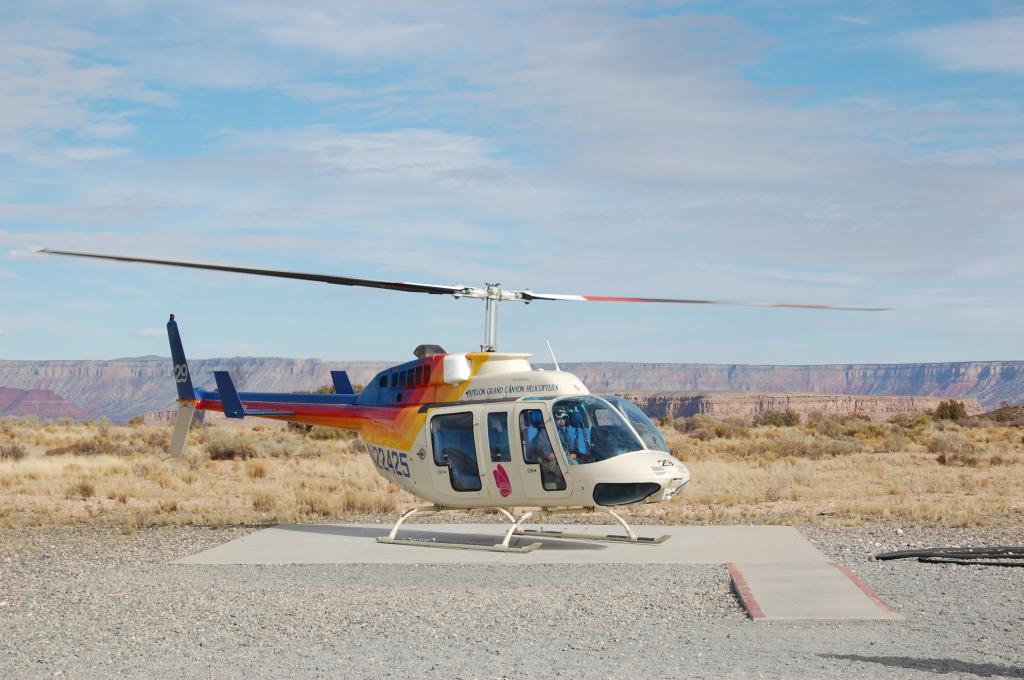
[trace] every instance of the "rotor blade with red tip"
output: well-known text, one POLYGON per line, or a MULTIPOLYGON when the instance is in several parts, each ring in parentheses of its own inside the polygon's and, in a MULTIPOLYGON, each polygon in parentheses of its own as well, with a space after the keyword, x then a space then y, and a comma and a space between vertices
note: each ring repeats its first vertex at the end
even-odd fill
POLYGON ((357 286, 409 292, 436 294, 460 294, 468 289, 463 286, 452 286, 380 280, 286 271, 201 263, 88 253, 50 249, 39 249, 39 253, 108 260, 133 263, 140 263, 265 276, 312 281, 338 285, 357 286))
POLYGON ((701 305, 721 305, 754 307, 812 309, 873 312, 878 311, 889 311, 889 308, 790 303, 769 303, 717 300, 635 297, 535 293, 531 291, 522 291, 518 293, 524 301, 538 300, 606 302, 692 304, 701 305))

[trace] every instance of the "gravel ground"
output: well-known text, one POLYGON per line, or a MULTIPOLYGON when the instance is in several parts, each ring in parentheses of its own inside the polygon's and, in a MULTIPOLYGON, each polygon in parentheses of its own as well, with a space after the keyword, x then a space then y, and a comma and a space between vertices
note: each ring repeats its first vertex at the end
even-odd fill
POLYGON ((868 553, 910 546, 1024 544, 1024 527, 1007 526, 977 530, 912 530, 805 527, 801 530, 826 554, 849 567, 909 619, 902 622, 835 624, 753 623, 746 619, 730 591, 727 571, 715 566, 616 565, 499 567, 489 566, 358 566, 218 567, 173 565, 168 562, 239 537, 252 529, 165 528, 141 530, 130 537, 103 527, 0 530, 0 678, 45 677, 263 677, 508 678, 531 677, 580 678, 666 677, 765 678, 866 678, 999 677, 1024 678, 1024 569, 927 565, 911 561, 869 562, 868 553))

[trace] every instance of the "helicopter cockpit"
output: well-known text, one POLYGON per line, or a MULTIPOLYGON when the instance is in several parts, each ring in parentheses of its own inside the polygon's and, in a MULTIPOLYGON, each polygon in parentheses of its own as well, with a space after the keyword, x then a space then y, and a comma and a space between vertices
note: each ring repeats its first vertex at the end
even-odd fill
POLYGON ((552 404, 551 411, 556 431, 567 461, 571 465, 586 464, 603 461, 617 456, 647 448, 617 411, 604 399, 588 395, 559 399, 552 404))

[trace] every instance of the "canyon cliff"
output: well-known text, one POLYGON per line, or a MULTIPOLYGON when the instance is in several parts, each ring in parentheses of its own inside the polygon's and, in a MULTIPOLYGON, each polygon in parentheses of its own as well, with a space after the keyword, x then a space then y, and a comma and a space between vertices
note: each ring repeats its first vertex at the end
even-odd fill
MULTIPOLYGON (((762 397, 784 393, 894 397, 930 397, 975 399, 986 409, 997 407, 1004 401, 1024 402, 1024 360, 925 364, 870 364, 795 366, 641 363, 563 363, 562 369, 576 373, 593 392, 753 392, 762 397)), ((159 356, 105 361, 0 361, 0 386, 20 390, 47 390, 80 409, 85 418, 104 416, 119 422, 147 412, 169 409, 176 400, 170 360, 159 356)), ((353 382, 366 384, 378 371, 397 362, 346 362, 276 358, 227 358, 190 361, 194 384, 213 388, 213 370, 229 370, 240 390, 292 391, 314 389, 330 382, 330 370, 347 369, 353 382)))
MULTIPOLYGON (((738 417, 750 423, 757 415, 768 412, 794 411, 804 419, 811 414, 864 416, 875 422, 884 422, 899 414, 915 414, 935 409, 941 401, 942 397, 898 396, 873 396, 787 393, 783 394, 769 394, 750 392, 717 392, 701 393, 679 392, 642 392, 616 391, 618 395, 629 399, 651 417, 684 417, 706 414, 717 418, 738 417)), ((982 413, 982 406, 977 400, 969 398, 962 400, 969 415, 982 413)))

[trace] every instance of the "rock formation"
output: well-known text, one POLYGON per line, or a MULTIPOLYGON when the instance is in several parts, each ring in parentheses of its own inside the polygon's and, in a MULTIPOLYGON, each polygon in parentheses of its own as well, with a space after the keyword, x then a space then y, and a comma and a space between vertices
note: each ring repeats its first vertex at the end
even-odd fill
MULTIPOLYGON (((574 372, 595 392, 636 391, 735 392, 881 396, 928 396, 977 400, 987 409, 998 407, 1003 401, 1024 401, 1024 362, 1016 361, 923 364, 867 364, 811 366, 778 366, 640 363, 591 363, 563 364, 562 369, 574 372)), ((87 417, 105 416, 119 422, 147 412, 172 408, 175 396, 170 359, 155 357, 106 361, 0 361, 0 386, 22 390, 47 390, 79 407, 87 417)), ((230 370, 239 389, 278 391, 309 390, 330 383, 330 370, 347 369, 354 383, 367 383, 376 372, 396 362, 329 362, 313 359, 235 358, 190 361, 194 384, 213 388, 212 370, 230 370)))
MULTIPOLYGON (((746 392, 696 393, 688 392, 640 392, 618 391, 617 394, 634 402, 651 417, 683 417, 706 414, 720 418, 739 417, 749 422, 757 415, 765 412, 793 410, 805 418, 814 412, 829 415, 864 415, 875 422, 883 422, 898 414, 915 414, 934 409, 943 398, 936 397, 898 396, 894 397, 799 393, 773 394, 746 392)), ((976 399, 964 399, 967 413, 973 415, 982 412, 982 406, 976 399)))
POLYGON ((998 407, 1003 401, 1024 402, 1024 361, 987 361, 976 362, 916 364, 867 364, 796 366, 640 363, 594 363, 562 364, 562 369, 576 374, 595 392, 620 390, 647 391, 805 393, 889 396, 930 396, 963 399, 976 399, 986 408, 998 407))
POLYGON ((5 387, 0 387, 0 416, 34 416, 48 418, 71 418, 82 419, 87 417, 86 413, 75 404, 62 398, 50 390, 40 389, 21 389, 5 387))

